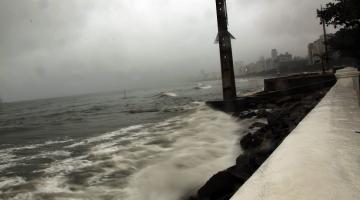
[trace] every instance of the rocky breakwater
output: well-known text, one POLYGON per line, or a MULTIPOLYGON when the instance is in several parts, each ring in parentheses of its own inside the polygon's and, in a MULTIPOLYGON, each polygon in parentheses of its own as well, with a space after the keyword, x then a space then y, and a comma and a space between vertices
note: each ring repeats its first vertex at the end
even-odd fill
POLYGON ((244 111, 233 114, 237 118, 242 119, 251 118, 255 121, 240 140, 239 143, 243 151, 236 159, 236 164, 223 171, 219 172, 210 178, 203 187, 200 188, 197 192, 187 199, 190 200, 225 200, 230 199, 233 195, 245 182, 262 164, 282 142, 283 140, 317 104, 323 98, 331 87, 326 87, 319 90, 304 92, 296 94, 279 96, 275 95, 271 95, 264 100, 256 102, 256 106, 244 111))

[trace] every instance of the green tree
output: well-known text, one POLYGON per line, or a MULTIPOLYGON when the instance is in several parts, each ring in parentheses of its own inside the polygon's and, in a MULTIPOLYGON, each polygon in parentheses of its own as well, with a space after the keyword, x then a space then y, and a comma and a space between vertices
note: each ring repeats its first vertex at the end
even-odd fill
POLYGON ((335 36, 329 39, 328 43, 333 49, 338 50, 342 56, 352 57, 360 59, 360 0, 336 0, 327 4, 323 10, 317 10, 317 14, 327 26, 332 25, 336 28, 341 28, 335 34, 335 36))

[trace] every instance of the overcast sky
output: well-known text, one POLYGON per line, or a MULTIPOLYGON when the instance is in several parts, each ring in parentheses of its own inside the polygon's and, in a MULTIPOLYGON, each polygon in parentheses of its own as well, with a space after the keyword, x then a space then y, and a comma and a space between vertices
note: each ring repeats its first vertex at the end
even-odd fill
MULTIPOLYGON (((200 70, 220 72, 218 46, 213 43, 217 33, 215 0, 46 0, 0 0, 0 96, 7 101, 42 98, 69 95, 163 85, 188 79, 200 73, 200 70)), ((316 17, 316 8, 328 0, 227 0, 229 12, 229 30, 236 38, 233 42, 234 60, 249 62, 257 60, 261 56, 269 57, 271 48, 277 48, 279 52, 287 51, 298 56, 306 56, 308 43, 318 38, 322 30, 316 17)))

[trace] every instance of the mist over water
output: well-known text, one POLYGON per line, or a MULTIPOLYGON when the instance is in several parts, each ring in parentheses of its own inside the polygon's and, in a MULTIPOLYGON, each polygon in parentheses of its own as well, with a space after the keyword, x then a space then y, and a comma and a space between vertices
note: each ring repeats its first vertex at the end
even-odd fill
MULTIPOLYGON (((193 192, 215 173, 233 164, 239 151, 238 140, 247 125, 246 121, 236 121, 229 116, 206 106, 203 101, 221 97, 220 82, 211 81, 203 84, 212 87, 196 88, 196 84, 188 84, 175 88, 146 91, 128 91, 125 99, 122 92, 116 93, 80 96, 9 104, 1 109, 0 136, 0 199, 109 199, 150 200, 154 199, 173 200, 180 199, 193 192)), ((250 80, 238 80, 240 93, 255 91, 263 86, 260 78, 250 80)))

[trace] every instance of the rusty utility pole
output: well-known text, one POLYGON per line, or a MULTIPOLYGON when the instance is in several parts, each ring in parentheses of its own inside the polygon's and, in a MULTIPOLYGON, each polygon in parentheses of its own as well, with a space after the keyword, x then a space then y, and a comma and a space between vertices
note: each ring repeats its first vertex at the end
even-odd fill
POLYGON ((223 92, 223 97, 224 101, 232 101, 236 99, 236 89, 234 72, 232 52, 231 43, 231 39, 235 39, 228 31, 228 22, 227 11, 226 0, 216 0, 217 17, 218 27, 218 35, 216 41, 219 42, 220 55, 221 65, 222 78, 223 92))

